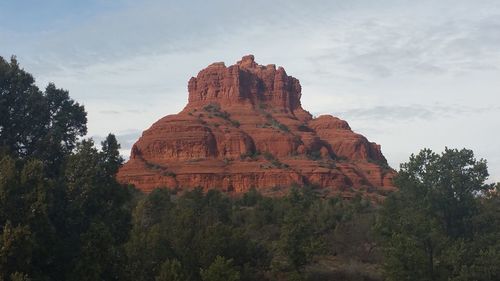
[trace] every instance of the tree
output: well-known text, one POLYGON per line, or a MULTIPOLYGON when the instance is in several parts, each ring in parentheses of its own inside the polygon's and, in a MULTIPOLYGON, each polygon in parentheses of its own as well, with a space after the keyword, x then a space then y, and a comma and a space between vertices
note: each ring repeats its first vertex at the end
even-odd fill
POLYGON ((8 221, 3 227, 0 237, 0 280, 5 280, 12 275, 19 274, 21 272, 32 271, 32 260, 33 242, 31 238, 31 233, 28 226, 14 226, 8 221))
MULTIPOLYGON (((23 161, 16 161, 9 156, 5 156, 0 161, 0 199, 0 225, 5 226, 4 231, 8 229, 7 225, 13 225, 17 227, 29 230, 29 240, 31 241, 30 254, 31 263, 30 267, 34 269, 45 269, 44 276, 54 257, 51 245, 55 242, 55 231, 52 223, 50 219, 50 210, 52 206, 52 197, 53 185, 50 180, 46 179, 42 162, 37 160, 23 161)), ((13 248, 18 250, 11 255, 23 256, 21 248, 13 248)), ((28 267, 20 267, 24 270, 23 272, 31 274, 28 267)))
POLYGON ((184 273, 183 273, 181 264, 178 260, 174 259, 172 260, 168 260, 163 263, 161 267, 160 271, 158 275, 155 279, 157 281, 183 281, 187 280, 187 279, 184 273))
POLYGON ((300 194, 296 188, 292 188, 286 200, 288 204, 288 210, 284 217, 281 230, 280 243, 282 247, 281 249, 285 254, 289 263, 293 269, 299 271, 307 264, 311 261, 314 251, 317 245, 313 235, 313 229, 309 219, 307 217, 307 211, 310 207, 314 199, 313 195, 309 189, 302 189, 300 194))
POLYGON ((35 84, 33 76, 21 68, 14 56, 9 63, 0 56, 0 261, 0 280, 123 280, 125 256, 122 246, 128 238, 130 227, 130 191, 117 183, 114 177, 123 160, 118 153, 119 146, 114 135, 110 134, 102 144, 102 151, 97 150, 91 140, 79 140, 86 132, 86 114, 83 107, 69 97, 68 91, 59 89, 51 82, 42 93, 35 84))
POLYGON ((108 227, 101 222, 92 222, 88 228, 79 238, 80 242, 78 256, 70 273, 68 279, 76 281, 109 280, 117 280, 116 275, 108 273, 112 269, 114 261, 114 251, 116 251, 116 243, 111 235, 108 227))
POLYGON ((18 272, 16 272, 12 274, 11 273, 10 277, 12 281, 31 281, 32 279, 26 274, 18 272))
POLYGON ((64 246, 61 250, 67 261, 62 263, 67 265, 66 279, 79 279, 81 275, 91 279, 119 280, 123 270, 123 249, 119 246, 126 242, 131 225, 130 210, 127 205, 131 197, 127 190, 116 181, 108 168, 112 164, 106 155, 117 153, 110 150, 106 152, 97 150, 91 140, 85 140, 78 144, 75 152, 67 158, 61 185, 63 194, 58 206, 63 206, 62 211, 63 217, 57 217, 57 225, 63 235, 59 238, 64 246))
POLYGON ((101 143, 102 147, 102 151, 104 166, 105 171, 108 175, 115 176, 118 170, 124 161, 123 157, 119 154, 120 145, 117 141, 116 137, 112 134, 108 134, 105 140, 101 143))
POLYGON ((0 56, 0 148, 15 157, 26 158, 36 158, 42 161, 49 168, 45 172, 58 173, 58 169, 65 156, 75 148, 77 139, 87 133, 86 120, 86 113, 83 107, 69 97, 68 91, 59 89, 51 82, 43 92, 39 90, 32 75, 22 69, 14 56, 9 63, 0 56))
POLYGON ((221 256, 217 256, 212 264, 206 269, 201 269, 200 274, 203 281, 236 281, 240 280, 240 275, 238 271, 232 266, 232 260, 230 259, 228 260, 221 256))
POLYGON ((158 277, 171 274, 164 271, 171 269, 163 267, 175 266, 171 264, 165 266, 165 262, 174 257, 167 234, 167 228, 173 226, 169 223, 170 213, 173 205, 170 199, 170 192, 165 189, 156 189, 138 202, 132 214, 132 219, 133 227, 131 231, 130 236, 125 246, 128 259, 128 270, 132 280, 151 280, 158 277))
MULTIPOLYGON (((486 160, 475 160, 472 150, 464 149, 460 150, 447 148, 439 155, 425 148, 417 155, 412 155, 409 162, 403 164, 394 182, 400 190, 387 198, 380 213, 376 228, 381 237, 385 255, 385 270, 389 280, 460 280, 471 268, 475 268, 478 261, 482 260, 488 244, 479 242, 491 234, 497 235, 498 231, 479 225, 477 220, 482 214, 484 195, 492 186, 484 183, 488 176, 486 160)), ((495 244, 499 244, 499 238, 489 240, 495 244)))
POLYGON ((43 136, 45 121, 48 117, 48 113, 43 95, 34 83, 34 78, 28 73, 21 69, 15 57, 11 57, 10 64, 1 57, 0 58, 0 144, 3 148, 16 155, 26 155, 33 152, 35 143, 43 136))

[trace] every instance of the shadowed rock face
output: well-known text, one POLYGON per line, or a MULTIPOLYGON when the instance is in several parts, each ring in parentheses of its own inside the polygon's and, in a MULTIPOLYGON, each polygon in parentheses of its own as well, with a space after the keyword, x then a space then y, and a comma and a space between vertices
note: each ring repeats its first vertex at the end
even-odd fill
POLYGON ((243 57, 237 64, 227 67, 222 63, 213 63, 188 81, 189 102, 180 113, 163 117, 146 130, 132 148, 130 160, 122 167, 117 176, 120 182, 133 184, 143 191, 148 192, 157 187, 218 189, 234 193, 242 193, 254 187, 266 194, 281 194, 293 185, 317 185, 327 194, 341 193, 347 197, 360 190, 377 197, 393 189, 392 180, 395 172, 387 166, 387 162, 378 145, 369 141, 361 135, 353 132, 346 121, 327 115, 314 118, 301 107, 301 86, 297 79, 287 75, 282 67, 257 65, 253 55, 243 57))

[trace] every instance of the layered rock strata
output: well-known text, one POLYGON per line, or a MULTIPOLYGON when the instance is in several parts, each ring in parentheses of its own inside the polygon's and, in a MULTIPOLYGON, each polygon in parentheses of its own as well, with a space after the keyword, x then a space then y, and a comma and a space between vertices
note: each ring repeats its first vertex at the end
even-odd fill
POLYGON ((335 117, 326 115, 313 118, 301 105, 301 85, 297 79, 288 75, 283 68, 272 65, 263 66, 256 63, 253 56, 248 55, 234 65, 227 67, 222 63, 215 63, 200 71, 197 76, 190 79, 188 85, 189 96, 187 105, 180 113, 163 117, 146 130, 132 148, 129 161, 121 168, 117 176, 119 182, 132 184, 144 192, 160 187, 218 189, 233 193, 243 193, 254 187, 266 194, 281 194, 294 185, 301 186, 308 185, 317 187, 327 194, 341 194, 347 198, 360 190, 378 197, 393 189, 392 181, 395 171, 389 168, 378 144, 369 141, 363 136, 352 131, 347 122, 335 117))

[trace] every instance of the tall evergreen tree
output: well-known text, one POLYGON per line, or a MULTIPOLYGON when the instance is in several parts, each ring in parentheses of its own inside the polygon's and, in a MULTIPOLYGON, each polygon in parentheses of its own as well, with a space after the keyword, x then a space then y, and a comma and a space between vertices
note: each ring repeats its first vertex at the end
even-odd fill
POLYGON ((75 148, 78 137, 85 135, 87 131, 86 122, 87 122, 86 113, 83 106, 71 99, 67 91, 57 88, 53 83, 49 84, 43 93, 36 85, 33 76, 20 67, 15 57, 8 62, 0 56, 0 149, 15 157, 26 158, 38 158, 49 168, 45 171, 53 174, 58 172, 64 157, 75 148))
MULTIPOLYGON (((492 250, 484 239, 493 235, 488 241, 498 245, 500 241, 498 230, 483 224, 477 219, 484 215, 484 196, 493 186, 484 183, 488 176, 486 161, 475 159, 472 151, 465 149, 459 150, 447 148, 440 156, 427 149, 423 150, 417 155, 412 155, 409 162, 403 164, 395 181, 400 190, 387 199, 380 213, 377 229, 381 235, 385 253, 385 269, 389 280, 470 280, 468 277, 470 270, 477 267, 477 263, 485 261, 485 251, 492 250)), ((498 218, 490 217, 495 225, 499 222, 498 218)), ((488 252, 496 256, 496 252, 488 252)))

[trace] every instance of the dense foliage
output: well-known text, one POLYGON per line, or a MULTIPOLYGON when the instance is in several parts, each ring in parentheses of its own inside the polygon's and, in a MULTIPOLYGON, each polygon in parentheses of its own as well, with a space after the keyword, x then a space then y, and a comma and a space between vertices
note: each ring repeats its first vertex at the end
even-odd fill
POLYGON ((68 154, 75 148, 78 137, 86 134, 86 113, 83 107, 71 99, 67 91, 57 88, 54 84, 50 83, 43 92, 39 90, 32 75, 21 69, 14 56, 9 63, 0 56, 0 150, 15 157, 24 159, 35 158, 41 161, 48 168, 45 173, 58 173, 64 156, 68 154))
POLYGON ((425 148, 417 155, 412 155, 409 162, 402 165, 395 183, 401 189, 387 199, 380 213, 377 227, 381 235, 385 254, 385 270, 389 280, 500 280, 500 204, 498 190, 494 191, 494 185, 485 184, 488 174, 485 160, 475 160, 472 150, 446 149, 440 156, 425 148))
POLYGON ((359 195, 348 201, 337 198, 320 198, 313 189, 306 187, 292 187, 288 195, 281 198, 267 198, 252 190, 235 199, 215 190, 204 192, 198 189, 182 192, 159 188, 147 195, 117 183, 114 177, 123 161, 118 152, 119 144, 111 133, 97 149, 92 140, 79 139, 86 131, 86 114, 82 106, 72 100, 66 91, 58 89, 51 83, 43 93, 35 85, 32 76, 20 68, 15 58, 8 62, 0 58, 0 280, 149 280, 153 281, 322 280, 486 280, 500 279, 498 261, 500 257, 500 197, 485 181, 488 175, 485 162, 476 160, 470 150, 447 150, 440 156, 426 149, 402 166, 396 181, 400 191, 390 195, 382 206, 373 205, 359 195))

